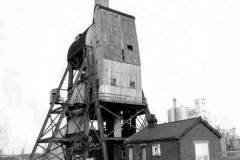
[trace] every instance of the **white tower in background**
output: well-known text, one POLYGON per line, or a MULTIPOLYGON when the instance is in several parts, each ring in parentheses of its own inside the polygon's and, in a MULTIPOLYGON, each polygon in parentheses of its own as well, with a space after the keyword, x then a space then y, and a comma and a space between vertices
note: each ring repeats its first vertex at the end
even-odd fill
POLYGON ((205 120, 208 122, 209 122, 210 115, 206 110, 206 99, 204 98, 199 98, 194 100, 194 105, 193 107, 189 107, 181 105, 177 105, 176 100, 174 97, 173 102, 173 107, 172 107, 167 111, 168 113, 168 122, 172 122, 181 120, 193 118, 200 117, 200 116, 205 120))
POLYGON ((195 102, 195 108, 196 112, 202 112, 200 111, 205 110, 206 104, 206 99, 204 98, 197 98, 199 99, 195 99, 194 104, 195 102))
POLYGON ((209 118, 210 116, 208 112, 206 110, 206 99, 204 98, 199 98, 194 100, 195 105, 193 110, 190 112, 189 117, 190 118, 200 117, 200 116, 205 120, 208 122, 209 122, 209 118))

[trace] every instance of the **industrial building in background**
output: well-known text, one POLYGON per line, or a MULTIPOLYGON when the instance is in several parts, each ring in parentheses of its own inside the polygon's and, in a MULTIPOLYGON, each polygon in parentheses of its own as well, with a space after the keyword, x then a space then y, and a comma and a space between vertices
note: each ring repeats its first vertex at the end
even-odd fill
POLYGON ((221 133, 222 137, 221 141, 222 155, 224 157, 227 159, 240 159, 240 138, 236 133, 236 128, 225 129, 221 129, 220 126, 216 126, 217 130, 221 133))
POLYGON ((173 107, 168 110, 168 122, 172 122, 182 120, 194 118, 198 117, 202 117, 205 121, 209 122, 209 114, 206 110, 206 99, 202 98, 195 99, 194 104, 195 102, 195 106, 192 108, 185 106, 181 105, 179 106, 178 107, 176 98, 174 98, 173 101, 173 107))
POLYGON ((236 128, 227 129, 223 129, 213 121, 212 120, 210 115, 206 110, 206 99, 202 98, 197 98, 199 99, 194 100, 194 107, 188 107, 183 105, 179 105, 178 106, 177 101, 174 97, 173 102, 173 107, 171 107, 168 111, 168 122, 174 122, 179 121, 200 117, 215 127, 222 136, 221 141, 220 139, 221 147, 221 154, 223 158, 230 159, 240 159, 240 137, 235 133, 236 128))
POLYGON ((141 67, 135 21, 135 17, 109 8, 109 0, 95 0, 93 23, 81 34, 78 35, 72 45, 70 46, 67 58, 68 64, 58 88, 51 91, 51 100, 50 107, 31 154, 30 160, 39 159, 49 160, 53 159, 70 160, 81 159, 108 160, 115 160, 126 159, 124 140, 145 127, 150 113, 142 90, 141 79, 141 67))

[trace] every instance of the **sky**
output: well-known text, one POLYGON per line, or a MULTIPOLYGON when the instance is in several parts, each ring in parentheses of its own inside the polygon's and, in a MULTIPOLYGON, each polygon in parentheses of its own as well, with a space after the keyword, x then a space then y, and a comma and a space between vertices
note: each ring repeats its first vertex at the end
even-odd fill
MULTIPOLYGON (((178 105, 193 106, 195 98, 206 98, 207 102, 206 109, 216 122, 224 128, 236 127, 240 135, 240 122, 239 118, 240 104, 240 65, 239 58, 240 30, 239 11, 240 0, 120 0, 110 0, 110 8, 118 10, 135 16, 142 67, 142 86, 148 101, 150 111, 156 115, 159 123, 167 122, 167 111, 172 105, 172 98, 177 98, 178 105)), ((67 64, 66 58, 68 49, 77 34, 82 32, 92 23, 94 0, 12 0, 5 1, 0 0, 0 120, 0 125, 7 130, 7 143, 4 149, 5 153, 20 153, 23 149, 27 153, 31 151, 49 108, 49 90, 57 87, 67 64)))

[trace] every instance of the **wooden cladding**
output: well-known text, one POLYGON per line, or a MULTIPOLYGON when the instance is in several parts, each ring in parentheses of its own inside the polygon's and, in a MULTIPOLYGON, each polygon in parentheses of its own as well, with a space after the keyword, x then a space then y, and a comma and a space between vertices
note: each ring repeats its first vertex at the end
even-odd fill
POLYGON ((123 62, 139 65, 140 65, 139 50, 138 48, 137 37, 134 19, 120 15, 117 14, 106 10, 101 10, 100 15, 100 28, 99 37, 101 37, 103 45, 103 52, 104 58, 113 60, 123 62))

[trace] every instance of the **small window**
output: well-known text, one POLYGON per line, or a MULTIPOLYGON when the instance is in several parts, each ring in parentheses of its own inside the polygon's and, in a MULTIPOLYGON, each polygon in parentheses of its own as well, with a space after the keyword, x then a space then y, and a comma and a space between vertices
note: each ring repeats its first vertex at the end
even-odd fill
POLYGON ((125 160, 126 158, 126 152, 124 148, 122 148, 122 160, 125 160))
POLYGON ((98 39, 96 42, 96 47, 98 48, 100 45, 100 41, 98 39))
POLYGON ((135 82, 134 81, 130 81, 130 88, 131 88, 135 89, 136 87, 135 82))
POLYGON ((109 40, 110 42, 114 42, 114 37, 113 30, 110 30, 109 35, 109 40))
POLYGON ((110 85, 113 86, 117 86, 116 78, 111 78, 111 82, 110 85))
POLYGON ((198 141, 194 142, 195 144, 195 150, 196 160, 209 160, 209 148, 208 141, 198 141))
POLYGON ((142 156, 142 160, 147 160, 146 146, 142 146, 141 150, 142 156))
POLYGON ((129 147, 129 160, 133 160, 133 147, 129 147))
POLYGON ((127 48, 129 51, 133 51, 133 46, 131 45, 127 45, 127 48))
POLYGON ((122 50, 122 56, 123 62, 125 60, 125 56, 123 48, 122 50))
POLYGON ((99 79, 97 79, 96 82, 96 87, 98 90, 99 86, 99 79))

